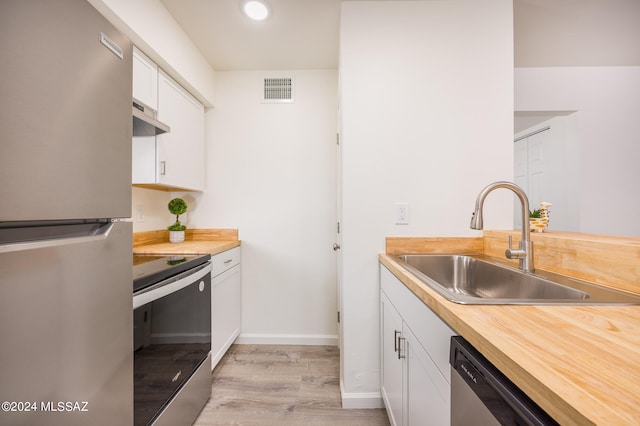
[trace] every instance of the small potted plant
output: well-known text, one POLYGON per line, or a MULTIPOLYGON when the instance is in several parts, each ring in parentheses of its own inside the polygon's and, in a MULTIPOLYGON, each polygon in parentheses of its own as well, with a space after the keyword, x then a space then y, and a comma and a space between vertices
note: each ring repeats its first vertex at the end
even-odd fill
POLYGON ((173 198, 168 204, 168 208, 171 213, 176 216, 176 222, 167 228, 170 232, 169 238, 171 243, 179 243, 183 242, 185 238, 185 234, 186 226, 181 224, 179 220, 179 216, 187 211, 187 204, 183 199, 179 198, 173 198))
POLYGON ((543 232, 547 229, 549 221, 549 208, 552 204, 547 202, 542 201, 540 204, 540 208, 529 212, 530 230, 536 232, 543 232))

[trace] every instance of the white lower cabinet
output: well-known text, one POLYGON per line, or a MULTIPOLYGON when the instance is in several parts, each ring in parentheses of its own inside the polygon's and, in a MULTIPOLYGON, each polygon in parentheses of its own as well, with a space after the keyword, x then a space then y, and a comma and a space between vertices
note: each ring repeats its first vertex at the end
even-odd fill
POLYGON ((384 267, 380 264, 381 290, 381 393, 392 425, 401 426, 448 426, 450 422, 450 369, 448 361, 450 339, 455 333, 446 324, 384 267))
POLYGON ((408 327, 403 330, 405 341, 405 351, 406 355, 405 368, 406 372, 404 376, 406 381, 405 392, 406 407, 405 412, 406 425, 450 425, 450 385, 439 372, 431 359, 408 327))
POLYGON ((402 352, 398 352, 398 347, 401 341, 403 326, 402 318, 383 292, 381 292, 381 321, 382 327, 381 346, 382 376, 381 391, 387 410, 390 421, 392 425, 403 425, 403 372, 404 362, 402 362, 402 352))
POLYGON ((212 369, 215 367, 238 336, 240 332, 241 322, 241 285, 240 262, 240 247, 232 249, 212 256, 213 271, 212 276, 211 308, 212 334, 212 369))

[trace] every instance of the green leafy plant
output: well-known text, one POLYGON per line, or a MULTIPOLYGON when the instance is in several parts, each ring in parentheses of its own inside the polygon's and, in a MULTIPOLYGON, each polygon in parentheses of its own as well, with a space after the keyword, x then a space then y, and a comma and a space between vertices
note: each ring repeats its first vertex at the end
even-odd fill
POLYGON ((529 217, 532 218, 541 218, 541 211, 538 209, 534 210, 529 212, 529 217))
POLYGON ((181 224, 179 221, 179 216, 187 211, 187 204, 183 199, 179 198, 173 198, 168 204, 168 208, 171 214, 176 215, 176 219, 175 223, 168 227, 168 231, 182 231, 186 230, 186 226, 181 224))

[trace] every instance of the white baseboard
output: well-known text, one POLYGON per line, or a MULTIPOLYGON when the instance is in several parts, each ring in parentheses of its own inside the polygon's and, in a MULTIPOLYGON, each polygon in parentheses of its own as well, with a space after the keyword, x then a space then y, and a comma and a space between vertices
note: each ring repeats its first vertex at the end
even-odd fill
POLYGON ((356 393, 347 393, 344 389, 342 379, 340 382, 340 389, 342 401, 342 409, 374 409, 385 408, 380 392, 356 393))
POLYGON ((248 344, 283 345, 319 345, 338 346, 338 335, 306 335, 284 334, 249 334, 241 333, 235 342, 237 344, 248 344))

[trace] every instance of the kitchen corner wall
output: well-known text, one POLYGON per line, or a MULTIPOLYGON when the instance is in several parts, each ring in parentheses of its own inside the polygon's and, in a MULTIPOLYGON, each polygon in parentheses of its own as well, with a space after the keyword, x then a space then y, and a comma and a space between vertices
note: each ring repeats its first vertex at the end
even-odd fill
POLYGON ((336 303, 336 253, 332 250, 336 226, 336 146, 338 78, 336 70, 297 70, 293 71, 234 71, 216 73, 216 107, 206 113, 207 167, 207 192, 183 194, 194 199, 188 226, 202 228, 237 228, 242 242, 242 327, 239 343, 337 344, 336 303), (262 103, 264 77, 294 77, 294 103, 262 103))
MULTIPOLYGON (((133 233, 165 229, 175 221, 175 217, 168 210, 168 203, 173 198, 171 193, 155 190, 133 187, 132 190, 132 207, 133 233)), ((190 228, 189 211, 186 215, 182 215, 180 219, 184 223, 190 228)), ((187 198, 188 205, 190 204, 187 198)))
MULTIPOLYGON (((513 174, 513 2, 501 0, 456 0, 435 2, 395 1, 365 2, 344 2, 342 7, 340 75, 341 95, 342 184, 342 327, 341 370, 343 406, 349 408, 380 406, 379 379, 379 294, 377 254, 385 250, 385 236, 480 236, 479 232, 469 230, 469 223, 477 195, 484 186, 496 180, 512 180, 513 174), (409 203, 409 225, 394 225, 394 205, 398 202, 409 203)), ((513 195, 508 191, 500 190, 489 195, 485 204, 485 225, 487 229, 512 229, 513 195)))
POLYGON ((264 342, 337 344, 336 309, 336 261, 332 245, 335 240, 336 212, 336 192, 337 70, 278 72, 214 72, 159 0, 88 0, 150 57, 208 107, 216 106, 206 112, 207 190, 203 193, 175 193, 133 188, 132 217, 134 221, 134 232, 163 229, 173 221, 165 206, 172 197, 182 196, 190 208, 184 223, 191 228, 238 228, 242 243, 243 317, 241 341, 264 342), (263 77, 284 76, 295 77, 295 102, 291 104, 261 104, 263 77), (141 206, 144 221, 138 220, 141 206))

